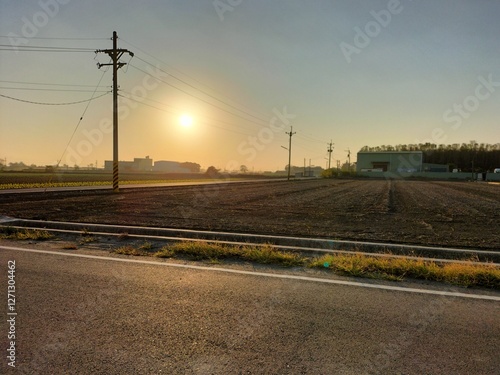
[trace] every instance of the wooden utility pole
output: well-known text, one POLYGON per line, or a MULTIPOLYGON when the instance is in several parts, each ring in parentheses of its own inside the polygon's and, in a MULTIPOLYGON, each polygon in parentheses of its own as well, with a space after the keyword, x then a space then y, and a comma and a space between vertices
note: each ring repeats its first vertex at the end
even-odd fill
POLYGON ((348 169, 350 172, 351 168, 351 161, 350 154, 351 156, 350 152, 350 148, 347 148, 349 149, 344 151, 348 152, 348 156, 347 154, 348 160, 348 169))
POLYGON ((331 167, 331 156, 333 151, 333 147, 332 147, 334 143, 332 143, 332 140, 329 144, 329 148, 327 150, 329 154, 328 165, 328 169, 332 168, 331 167))
POLYGON ((289 135, 289 149, 288 147, 289 155, 288 171, 288 175, 287 179, 288 181, 290 180, 291 168, 291 146, 292 136, 297 133, 295 132, 293 132, 293 126, 291 126, 291 131, 285 133, 289 135))
POLYGON ((125 49, 117 49, 117 34, 115 30, 113 33, 113 48, 104 50, 96 50, 96 53, 105 53, 109 55, 113 63, 102 64, 98 63, 99 70, 103 66, 113 66, 113 192, 119 192, 119 181, 118 136, 118 69, 127 64, 118 61, 126 51, 132 58, 135 54, 125 49))

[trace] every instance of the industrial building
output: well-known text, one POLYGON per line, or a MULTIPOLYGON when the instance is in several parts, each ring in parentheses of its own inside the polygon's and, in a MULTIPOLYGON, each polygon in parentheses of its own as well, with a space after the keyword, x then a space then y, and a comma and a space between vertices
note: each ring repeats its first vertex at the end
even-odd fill
MULTIPOLYGON (((119 161, 119 169, 123 171, 144 172, 148 172, 152 171, 153 167, 153 160, 147 156, 144 158, 134 158, 134 161, 119 161)), ((105 170, 113 170, 113 161, 105 160, 105 170)))
MULTIPOLYGON (((200 173, 200 165, 192 162, 184 162, 182 163, 174 161, 156 161, 153 166, 153 160, 148 155, 144 158, 136 158, 132 161, 119 161, 119 170, 127 172, 153 172, 176 173, 200 173)), ((112 171, 113 169, 113 161, 105 160, 105 170, 112 171)))
POLYGON ((357 172, 383 172, 400 173, 423 172, 423 151, 391 151, 369 152, 362 151, 357 153, 357 172))

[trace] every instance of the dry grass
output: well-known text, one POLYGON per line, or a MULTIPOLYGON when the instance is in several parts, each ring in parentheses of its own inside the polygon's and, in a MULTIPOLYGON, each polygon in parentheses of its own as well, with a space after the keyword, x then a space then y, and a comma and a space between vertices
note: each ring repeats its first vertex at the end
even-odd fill
POLYGON ((341 254, 310 258, 294 253, 281 251, 269 245, 255 246, 234 246, 202 242, 191 242, 187 241, 172 244, 162 247, 159 251, 153 252, 151 244, 147 243, 139 247, 125 246, 112 251, 118 254, 138 256, 153 256, 161 258, 186 258, 192 260, 204 260, 216 265, 226 259, 232 259, 264 264, 273 264, 288 267, 306 266, 326 269, 342 275, 398 281, 406 279, 416 279, 442 282, 467 287, 479 286, 496 289, 500 289, 500 268, 493 265, 478 265, 473 262, 467 263, 447 263, 443 264, 421 259, 395 258, 378 257, 359 254, 341 254))
POLYGON ((0 227, 0 239, 25 240, 46 240, 54 238, 54 235, 47 231, 34 229, 21 229, 9 227, 0 227))
POLYGON ((132 246, 123 246, 113 250, 112 253, 124 255, 139 256, 146 256, 150 254, 146 251, 139 249, 136 248, 132 246))
POLYGON ((359 254, 351 255, 327 255, 313 261, 310 266, 330 269, 341 274, 360 277, 379 278, 393 280, 401 280, 408 278, 443 282, 466 287, 477 286, 500 289, 500 268, 493 265, 477 265, 472 262, 468 263, 446 263, 440 264, 432 261, 401 258, 383 258, 367 256, 359 254))
POLYGON ((181 242, 163 247, 160 251, 154 254, 156 257, 168 257, 183 256, 193 260, 208 260, 214 263, 221 260, 232 258, 264 264, 276 264, 287 267, 304 265, 305 259, 299 255, 280 251, 268 245, 264 245, 259 247, 251 246, 234 246, 224 245, 202 242, 181 242))

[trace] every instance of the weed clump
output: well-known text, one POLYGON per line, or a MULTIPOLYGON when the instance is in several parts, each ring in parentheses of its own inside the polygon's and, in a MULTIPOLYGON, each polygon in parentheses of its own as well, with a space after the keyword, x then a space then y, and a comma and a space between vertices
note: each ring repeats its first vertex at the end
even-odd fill
POLYGON ((49 232, 44 230, 32 229, 22 229, 10 227, 0 227, 0 239, 25 240, 39 240, 37 241, 48 240, 54 238, 54 235, 49 232))
POLYGON ((357 253, 326 255, 314 258, 306 257, 296 253, 282 251, 270 245, 252 246, 238 246, 215 243, 186 241, 170 244, 163 247, 158 251, 153 253, 151 244, 147 242, 138 248, 130 246, 120 247, 112 252, 119 254, 138 256, 154 256, 160 258, 174 258, 179 257, 197 261, 204 260, 208 261, 212 264, 217 264, 226 259, 232 259, 264 264, 273 264, 288 267, 306 266, 327 269, 342 275, 396 281, 400 281, 408 278, 442 282, 465 287, 477 286, 500 289, 500 268, 494 265, 477 265, 472 261, 468 263, 440 263, 423 259, 411 259, 403 257, 396 258, 371 256, 357 253))
POLYGON ((164 247, 153 255, 163 258, 169 258, 177 256, 182 256, 187 257, 192 260, 208 260, 213 263, 217 263, 221 260, 228 259, 236 259, 254 262, 264 264, 277 264, 288 267, 295 266, 304 265, 305 259, 296 254, 282 252, 268 245, 258 246, 232 246, 220 244, 203 242, 178 242, 164 247))
POLYGON ((309 267, 316 267, 327 268, 344 275, 351 276, 373 278, 380 278, 390 280, 402 280, 406 278, 443 282, 465 287, 479 286, 497 289, 500 289, 500 268, 493 265, 477 265, 472 262, 468 263, 447 263, 439 264, 435 262, 421 259, 393 258, 383 258, 368 256, 360 254, 346 255, 338 254, 340 255, 326 255, 311 262, 309 267))
POLYGON ((124 255, 139 256, 144 256, 149 254, 147 252, 140 249, 135 248, 132 246, 123 246, 118 248, 111 251, 112 253, 124 255))

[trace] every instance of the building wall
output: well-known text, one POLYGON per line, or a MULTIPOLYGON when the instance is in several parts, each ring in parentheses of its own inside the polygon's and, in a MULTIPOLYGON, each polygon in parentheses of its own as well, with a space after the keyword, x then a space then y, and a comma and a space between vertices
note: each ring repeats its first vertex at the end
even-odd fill
POLYGON ((191 172, 185 168, 181 167, 179 162, 171 161, 156 161, 154 164, 153 171, 161 172, 174 173, 184 173, 191 172))
MULTIPOLYGON (((482 180, 482 173, 477 173, 473 174, 469 172, 461 172, 457 173, 449 172, 420 172, 408 173, 402 172, 398 173, 386 172, 358 172, 357 175, 361 177, 366 177, 390 179, 417 178, 429 179, 452 180, 459 180, 463 181, 470 180, 482 180)), ((486 181, 493 182, 500 182, 500 173, 487 173, 485 177, 486 177, 486 181)))
POLYGON ((450 169, 448 165, 444 164, 437 164, 427 163, 423 163, 423 166, 422 171, 425 172, 450 172, 450 169))
POLYGON ((133 167, 131 167, 135 170, 140 171, 152 171, 153 165, 153 160, 148 157, 144 158, 134 158, 133 167))
MULTIPOLYGON (((119 161, 118 165, 121 171, 134 171, 147 172, 152 171, 152 159, 148 158, 135 158, 134 161, 119 161)), ((104 166, 105 170, 113 170, 113 161, 106 160, 104 166)))
POLYGON ((423 153, 420 151, 409 151, 405 152, 359 152, 357 155, 357 171, 360 172, 364 170, 375 169, 383 169, 384 172, 398 173, 417 172, 422 171, 423 153))

